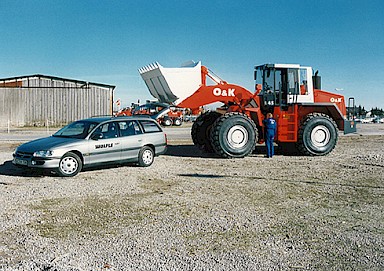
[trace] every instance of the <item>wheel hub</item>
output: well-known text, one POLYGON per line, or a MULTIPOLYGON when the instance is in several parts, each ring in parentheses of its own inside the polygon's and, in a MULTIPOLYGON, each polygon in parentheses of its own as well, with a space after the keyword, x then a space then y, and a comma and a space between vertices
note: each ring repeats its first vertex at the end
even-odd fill
POLYGON ((233 148, 241 148, 245 146, 248 141, 248 132, 245 128, 245 127, 238 125, 234 125, 228 132, 227 138, 229 145, 233 148))
POLYGON ((152 162, 153 158, 152 152, 150 150, 146 150, 146 152, 145 150, 142 156, 143 162, 146 164, 150 164, 152 162))
POLYGON ((311 141, 314 146, 319 147, 323 147, 325 146, 329 143, 330 139, 330 132, 328 128, 322 125, 321 125, 314 128, 311 133, 311 141))
POLYGON ((61 170, 67 174, 71 174, 76 171, 78 167, 78 163, 77 163, 76 159, 75 159, 71 157, 66 157, 61 161, 60 166, 61 170))

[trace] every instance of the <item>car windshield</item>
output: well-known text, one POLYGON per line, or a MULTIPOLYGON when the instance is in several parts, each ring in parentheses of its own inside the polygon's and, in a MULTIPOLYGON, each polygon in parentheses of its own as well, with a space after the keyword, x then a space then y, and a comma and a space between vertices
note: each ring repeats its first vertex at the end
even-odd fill
POLYGON ((73 138, 84 139, 93 129, 99 123, 87 121, 78 121, 70 124, 64 127, 54 134, 52 135, 55 137, 62 137, 73 138))

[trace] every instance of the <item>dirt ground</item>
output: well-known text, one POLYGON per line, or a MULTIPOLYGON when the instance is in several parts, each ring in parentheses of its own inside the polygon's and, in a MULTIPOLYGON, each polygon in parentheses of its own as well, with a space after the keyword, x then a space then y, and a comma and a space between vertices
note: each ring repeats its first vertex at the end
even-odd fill
POLYGON ((63 178, 22 171, 11 164, 12 151, 18 142, 2 141, 0 145, 0 270, 384 270, 384 134, 370 132, 352 136, 341 136, 335 150, 329 155, 322 157, 286 156, 278 153, 271 159, 264 158, 264 146, 258 146, 256 153, 243 159, 222 159, 202 153, 193 146, 191 140, 171 130, 168 153, 157 158, 150 168, 131 166, 111 166, 84 171, 74 178, 63 178))

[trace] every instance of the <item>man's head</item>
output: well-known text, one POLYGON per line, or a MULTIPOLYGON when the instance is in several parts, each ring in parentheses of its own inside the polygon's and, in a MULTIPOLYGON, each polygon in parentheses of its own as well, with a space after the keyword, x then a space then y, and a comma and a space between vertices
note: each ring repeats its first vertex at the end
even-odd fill
POLYGON ((273 118, 273 114, 271 113, 267 113, 266 117, 268 118, 266 119, 273 118))

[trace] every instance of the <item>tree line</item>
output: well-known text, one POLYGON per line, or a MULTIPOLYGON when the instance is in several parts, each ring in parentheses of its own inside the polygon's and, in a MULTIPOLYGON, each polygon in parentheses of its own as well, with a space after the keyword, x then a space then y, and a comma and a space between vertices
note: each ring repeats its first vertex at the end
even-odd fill
POLYGON ((381 108, 376 107, 371 109, 372 110, 366 110, 364 106, 358 105, 360 106, 355 106, 355 107, 354 111, 357 116, 364 116, 369 112, 371 112, 371 115, 374 116, 383 116, 384 114, 384 110, 381 108))

